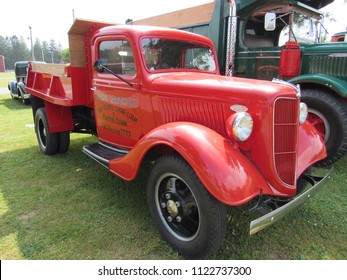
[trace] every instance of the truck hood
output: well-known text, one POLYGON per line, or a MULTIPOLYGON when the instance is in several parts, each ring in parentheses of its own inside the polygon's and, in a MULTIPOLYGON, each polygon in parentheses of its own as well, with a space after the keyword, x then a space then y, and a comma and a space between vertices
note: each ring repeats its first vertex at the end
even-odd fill
POLYGON ((173 94, 177 96, 196 97, 202 97, 207 96, 211 99, 222 101, 231 100, 240 100, 243 104, 247 99, 247 103, 255 99, 267 99, 267 102, 271 102, 279 96, 295 97, 297 93, 295 89, 287 85, 268 81, 231 77, 227 77, 214 74, 194 73, 185 72, 183 73, 173 73, 157 74, 152 77, 151 88, 150 90, 159 94, 173 94))

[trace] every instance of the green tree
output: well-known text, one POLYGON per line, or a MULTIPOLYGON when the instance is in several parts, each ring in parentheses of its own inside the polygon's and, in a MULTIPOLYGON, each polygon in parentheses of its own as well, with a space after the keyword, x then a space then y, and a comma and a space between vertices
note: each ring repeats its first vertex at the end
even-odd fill
POLYGON ((35 41, 33 48, 34 48, 34 55, 36 60, 39 61, 45 61, 44 56, 43 50, 41 44, 40 40, 37 38, 35 41))
MULTIPOLYGON (((31 50, 28 48, 26 40, 22 37, 19 38, 15 35, 11 36, 5 36, 7 37, 0 36, 0 55, 3 55, 5 58, 5 63, 6 69, 10 70, 14 68, 14 63, 18 61, 25 60, 32 60, 31 55, 31 50)), ((62 60, 62 47, 60 43, 56 43, 53 39, 48 42, 46 41, 41 41, 37 38, 35 42, 33 47, 35 59, 39 61, 43 61, 51 63, 60 63, 62 60)))
POLYGON ((0 55, 4 55, 5 59, 6 69, 13 69, 14 67, 14 63, 17 61, 26 60, 30 60, 30 52, 23 37, 18 38, 18 37, 14 35, 10 37, 4 37, 0 36, 0 55))
POLYGON ((70 53, 68 48, 63 50, 62 49, 61 59, 63 63, 69 63, 70 61, 70 53))

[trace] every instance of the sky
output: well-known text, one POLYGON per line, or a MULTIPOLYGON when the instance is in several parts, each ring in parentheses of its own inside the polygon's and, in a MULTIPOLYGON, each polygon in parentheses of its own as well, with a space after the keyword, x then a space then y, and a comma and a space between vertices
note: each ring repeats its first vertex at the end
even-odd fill
MULTIPOLYGON (((49 41, 52 39, 61 44, 63 48, 68 48, 68 42, 67 33, 73 21, 73 15, 77 18, 90 19, 94 20, 118 23, 124 23, 129 18, 135 20, 141 19, 177 10, 212 2, 214 0, 111 0, 92 1, 82 0, 62 0, 58 1, 36 0, 14 0, 13 2, 9 1, 2 1, 1 7, 0 24, 0 36, 6 36, 17 35, 18 37, 23 36, 27 41, 29 47, 30 45, 30 31, 29 26, 31 26, 33 41, 39 38, 41 42, 44 40, 49 41)), ((347 19, 345 11, 347 10, 347 0, 335 0, 334 2, 323 9, 323 11, 329 11, 338 22, 331 24, 326 24, 330 35, 338 32, 345 31, 347 26, 347 19)))

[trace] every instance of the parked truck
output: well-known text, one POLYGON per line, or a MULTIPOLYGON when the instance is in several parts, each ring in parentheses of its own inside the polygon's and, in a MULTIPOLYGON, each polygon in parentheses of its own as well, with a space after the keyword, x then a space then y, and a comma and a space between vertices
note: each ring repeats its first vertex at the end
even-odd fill
POLYGON ((92 134, 97 136, 95 144, 83 147, 83 152, 118 176, 128 181, 134 180, 143 164, 150 165, 147 183, 147 202, 154 222, 165 240, 181 254, 190 258, 202 258, 216 252, 225 236, 227 225, 227 206, 239 206, 251 201, 255 201, 253 209, 261 211, 262 215, 251 223, 249 233, 253 234, 273 223, 303 203, 323 186, 330 176, 330 171, 324 178, 311 175, 311 166, 326 156, 324 141, 314 127, 306 121, 307 108, 300 100, 300 88, 279 80, 274 82, 232 77, 225 77, 220 74, 216 52, 212 41, 202 36, 174 29, 143 26, 117 25, 76 19, 69 32, 70 52, 71 61, 69 65, 30 63, 26 88, 30 93, 36 133, 40 150, 47 155, 66 152, 69 146, 70 132, 92 134))
POLYGON ((309 106, 309 115, 308 119, 324 137, 328 155, 325 159, 319 162, 319 166, 326 166, 340 159, 347 151, 347 42, 341 43, 322 43, 323 33, 325 33, 323 14, 318 10, 334 0, 304 0, 300 1, 288 0, 216 0, 211 3, 142 20, 134 21, 133 24, 142 24, 177 28, 206 36, 212 40, 216 46, 221 74, 226 75, 270 80, 274 78, 282 79, 300 86, 302 94, 302 101, 309 106))

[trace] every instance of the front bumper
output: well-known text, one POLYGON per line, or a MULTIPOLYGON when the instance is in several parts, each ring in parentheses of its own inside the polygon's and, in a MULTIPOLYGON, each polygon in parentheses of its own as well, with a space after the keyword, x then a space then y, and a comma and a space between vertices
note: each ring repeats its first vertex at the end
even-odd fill
POLYGON ((26 99, 30 99, 31 95, 28 93, 27 93, 23 95, 23 98, 26 99))
POLYGON ((331 174, 333 170, 332 168, 324 177, 312 176, 308 177, 308 182, 313 186, 303 193, 284 205, 257 219, 252 221, 250 225, 250 236, 265 228, 271 225, 285 216, 304 203, 313 195, 321 189, 331 177, 331 174))

